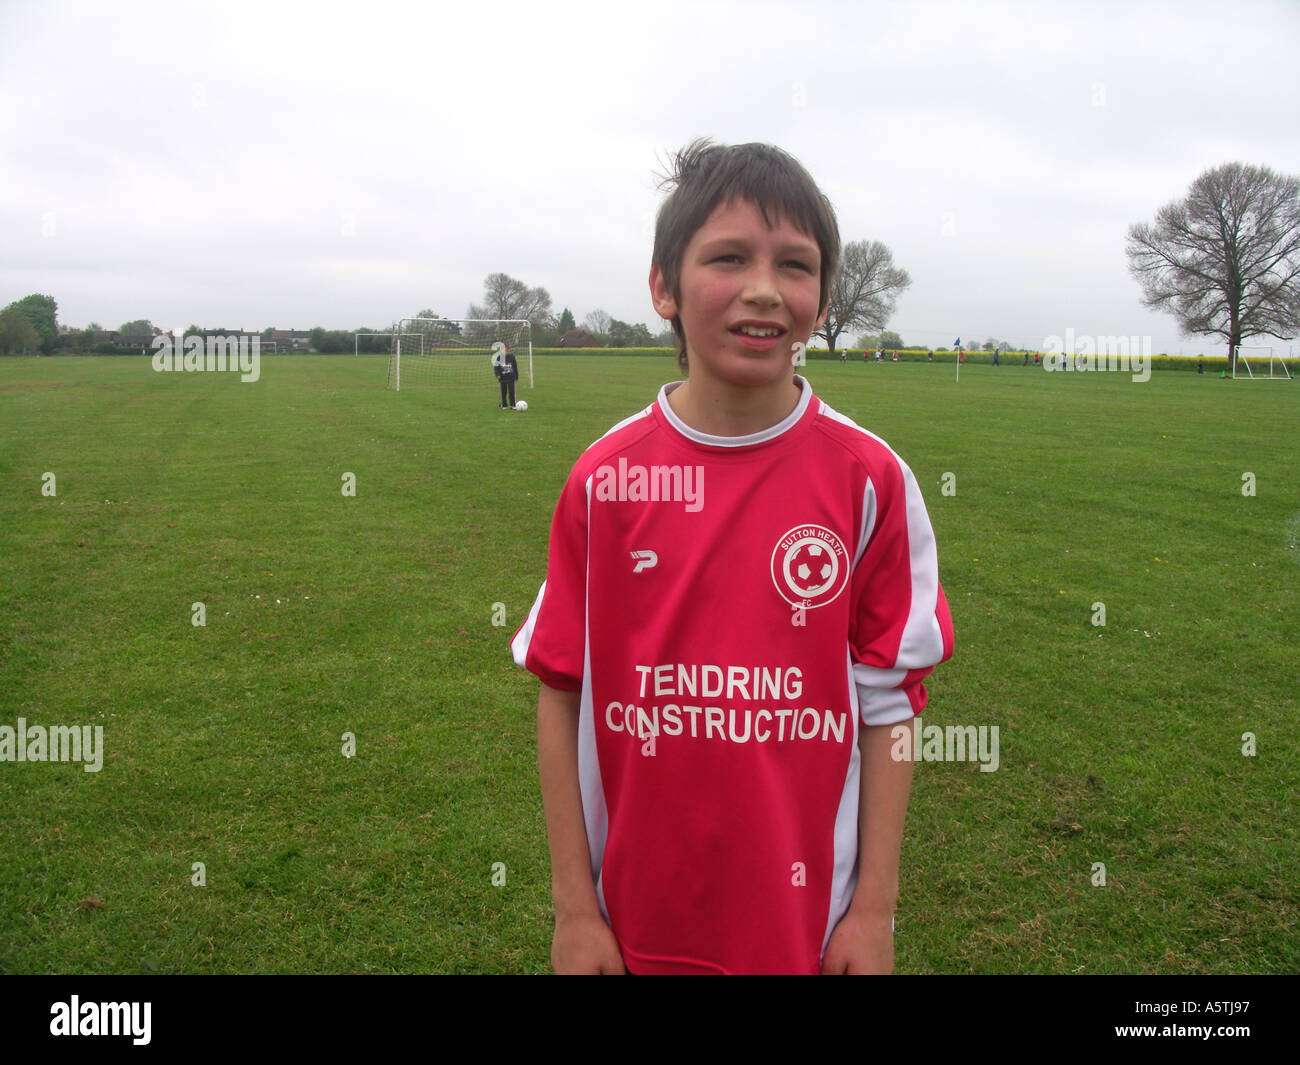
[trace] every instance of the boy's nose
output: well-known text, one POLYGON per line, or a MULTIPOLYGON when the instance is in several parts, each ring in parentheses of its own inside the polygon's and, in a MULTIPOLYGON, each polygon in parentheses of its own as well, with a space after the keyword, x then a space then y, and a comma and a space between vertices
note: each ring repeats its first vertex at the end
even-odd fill
POLYGON ((780 292, 774 267, 756 263, 748 273, 743 298, 747 302, 763 305, 777 305, 780 301, 780 292))

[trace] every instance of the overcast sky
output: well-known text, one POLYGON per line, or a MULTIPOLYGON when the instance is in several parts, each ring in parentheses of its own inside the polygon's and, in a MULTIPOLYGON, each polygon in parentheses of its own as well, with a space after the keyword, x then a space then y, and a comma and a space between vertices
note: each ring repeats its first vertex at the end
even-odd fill
POLYGON ((55 297, 61 324, 117 326, 130 319, 244 329, 381 326, 427 307, 447 317, 464 316, 494 270, 544 288, 580 321, 593 309, 659 330, 646 285, 660 160, 694 137, 777 143, 802 161, 835 204, 844 240, 883 240, 914 281, 890 323, 909 342, 934 345, 996 337, 1040 348, 1049 334, 1151 335, 1155 351, 1222 350, 1210 342, 1180 339, 1172 318, 1145 310, 1123 254, 1126 229, 1184 193, 1202 171, 1233 159, 1300 174, 1300 2, 875 3, 775 2, 525 3, 83 3, 0 0, 0 306, 35 291, 55 297))

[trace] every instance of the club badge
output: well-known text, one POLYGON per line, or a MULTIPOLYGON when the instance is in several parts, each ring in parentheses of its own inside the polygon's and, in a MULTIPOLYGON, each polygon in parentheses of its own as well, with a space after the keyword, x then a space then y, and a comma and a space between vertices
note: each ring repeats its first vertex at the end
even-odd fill
POLYGON ((849 557, 843 541, 832 531, 819 525, 799 525, 791 529, 780 538, 773 551, 771 562, 772 577, 777 591, 790 605, 814 608, 829 604, 839 596, 847 584, 850 570, 849 557))

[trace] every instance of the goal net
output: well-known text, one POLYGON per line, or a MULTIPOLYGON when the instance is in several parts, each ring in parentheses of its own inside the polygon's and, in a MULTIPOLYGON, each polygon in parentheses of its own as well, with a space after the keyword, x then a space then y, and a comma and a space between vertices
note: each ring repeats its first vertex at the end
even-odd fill
POLYGON ((1233 370, 1233 379, 1256 380, 1289 380, 1293 377, 1284 358, 1276 354, 1271 346, 1239 346, 1233 370))
MULTIPOLYGON (((391 353, 395 334, 391 333, 375 333, 362 332, 354 334, 354 356, 359 356, 361 346, 366 346, 368 354, 377 353, 382 354, 391 353), (381 339, 389 341, 381 345, 377 343, 381 339), (365 342, 361 338, 368 338, 365 342)), ((423 335, 419 333, 406 334, 417 347, 413 351, 418 352, 423 352, 423 335)))
POLYGON ((521 385, 526 378, 529 388, 533 386, 531 325, 527 320, 457 320, 417 317, 400 319, 393 339, 388 368, 388 387, 400 391, 403 386, 492 385, 494 378, 494 367, 509 350, 518 365, 521 385))

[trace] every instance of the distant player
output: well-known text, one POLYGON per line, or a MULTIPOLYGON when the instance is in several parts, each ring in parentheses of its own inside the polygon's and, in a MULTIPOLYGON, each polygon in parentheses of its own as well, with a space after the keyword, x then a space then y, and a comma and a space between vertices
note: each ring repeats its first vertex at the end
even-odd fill
POLYGON ((493 346, 494 353, 492 359, 494 373, 499 382, 500 390, 499 409, 513 410, 515 406, 515 383, 519 375, 516 359, 505 341, 496 341, 493 346))
POLYGON ((553 520, 545 582, 512 645, 515 661, 539 676, 539 767, 551 858, 555 916, 552 963, 559 973, 889 973, 893 966, 892 918, 912 764, 890 750, 927 702, 923 678, 952 652, 951 616, 939 580, 934 534, 914 475, 888 445, 821 401, 793 366, 812 332, 824 322, 841 241, 832 207, 797 160, 768 145, 718 146, 699 140, 677 154, 656 227, 650 282, 653 306, 675 331, 686 380, 666 383, 653 404, 617 425, 583 453, 563 487, 553 520))

